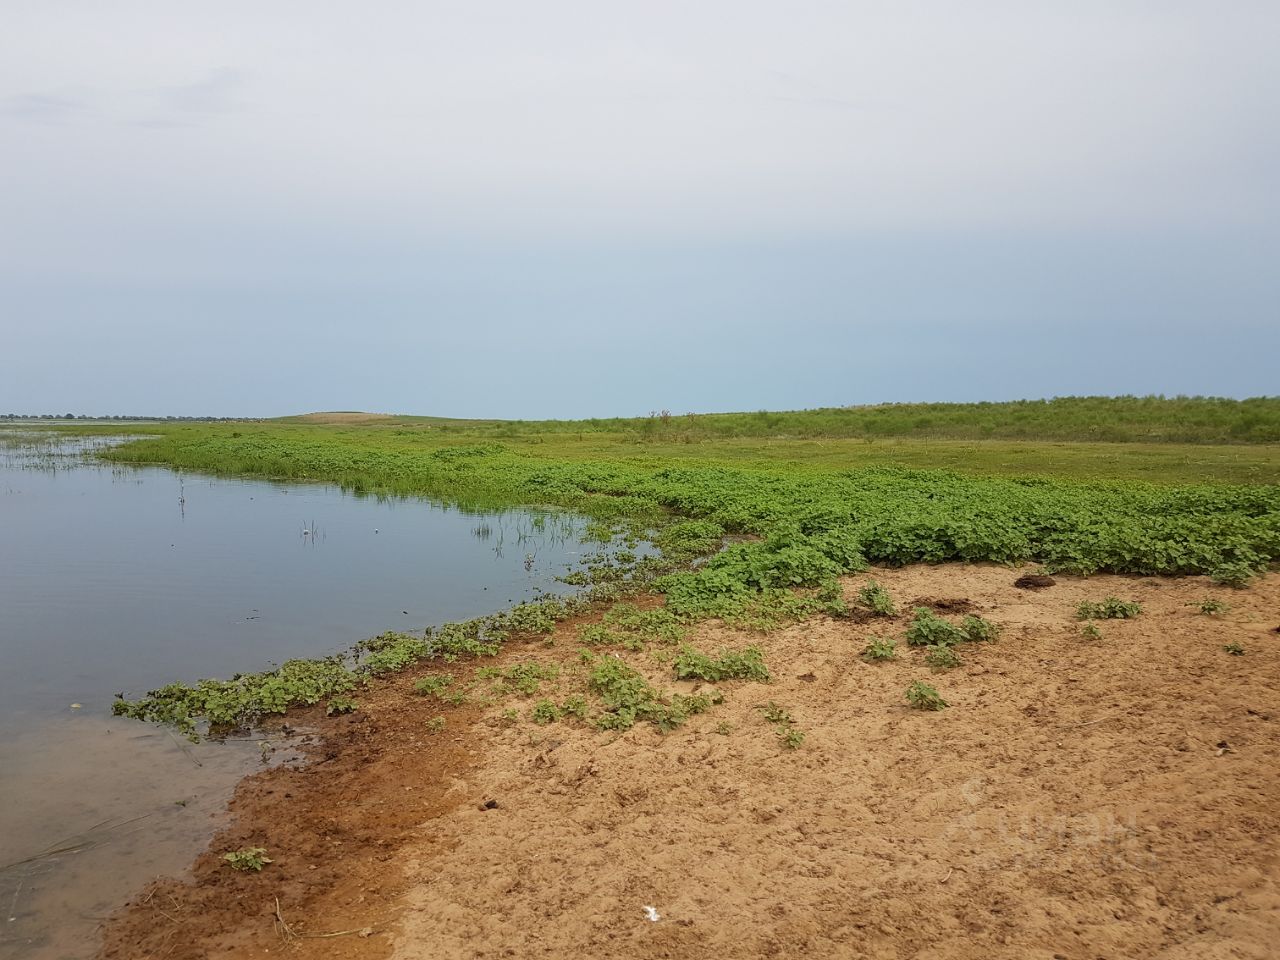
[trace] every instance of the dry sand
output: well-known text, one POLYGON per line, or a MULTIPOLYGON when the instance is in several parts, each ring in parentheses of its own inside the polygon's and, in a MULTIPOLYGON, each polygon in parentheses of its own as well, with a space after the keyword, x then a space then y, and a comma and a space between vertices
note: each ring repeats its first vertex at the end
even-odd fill
MULTIPOLYGON (((1005 629, 998 643, 963 647, 964 666, 935 674, 901 641, 898 661, 869 665, 859 655, 870 634, 901 637, 908 620, 858 622, 821 617, 763 636, 703 624, 690 639, 703 650, 757 643, 775 682, 723 684, 727 701, 664 737, 646 726, 618 735, 566 723, 537 726, 527 719, 532 699, 450 708, 411 693, 412 674, 378 685, 353 717, 314 721, 324 736, 304 770, 272 770, 241 785, 234 825, 195 866, 195 881, 157 883, 107 926, 104 957, 526 958, 770 957, 999 958, 1267 958, 1280 956, 1280 579, 1274 574, 1244 592, 1214 587, 1202 578, 1062 577, 1043 591, 1016 589, 1010 567, 954 565, 873 571, 907 614, 916 598, 961 600, 1005 629), (1143 603, 1142 617, 1100 623, 1101 640, 1081 639, 1074 606, 1112 594, 1143 603), (235 874, 216 855, 250 843, 266 846, 275 861, 259 875, 235 874), (758 708, 769 700, 789 710, 806 739, 796 750, 785 750, 758 708), (916 678, 934 684, 952 706, 938 714, 908 710, 902 692, 916 678), (1211 618, 1186 605, 1211 595, 1232 605, 1211 618), (1224 653, 1228 640, 1244 644, 1246 656, 1224 653), (437 713, 448 718, 443 733, 427 728, 437 713), (501 712, 514 706, 522 720, 504 724, 501 712)), ((538 641, 510 646, 501 660, 559 660, 566 671, 547 691, 558 699, 582 686, 572 623, 550 648, 538 641)), ((687 690, 647 652, 623 654, 665 688, 687 690)), ((844 581, 851 598, 867 576, 844 581)))

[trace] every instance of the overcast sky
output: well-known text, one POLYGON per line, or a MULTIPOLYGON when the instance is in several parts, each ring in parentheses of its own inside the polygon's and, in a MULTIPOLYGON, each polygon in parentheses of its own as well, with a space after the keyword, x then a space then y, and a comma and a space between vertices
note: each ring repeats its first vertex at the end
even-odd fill
POLYGON ((1278 394, 1280 380, 1280 2, 1151 0, 967 2, 540 1, 186 3, 0 0, 0 411, 268 415, 327 409, 529 418, 807 407, 888 401, 1002 399, 1085 393, 1278 394))

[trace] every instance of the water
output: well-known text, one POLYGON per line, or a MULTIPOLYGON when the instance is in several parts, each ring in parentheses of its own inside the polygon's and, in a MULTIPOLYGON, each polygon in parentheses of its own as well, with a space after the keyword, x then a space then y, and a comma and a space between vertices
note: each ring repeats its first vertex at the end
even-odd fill
POLYGON ((168 682, 263 669, 288 658, 324 656, 386 629, 417 631, 430 624, 488 613, 541 592, 566 592, 555 579, 577 561, 582 521, 572 516, 519 511, 477 516, 427 502, 353 497, 333 487, 216 479, 155 468, 111 467, 85 459, 85 443, 15 443, 11 433, 0 447, 0 958, 29 960, 92 956, 97 922, 156 874, 180 872, 210 838, 235 780, 262 761, 259 743, 188 744, 160 729, 109 716, 114 693, 136 695, 168 682))

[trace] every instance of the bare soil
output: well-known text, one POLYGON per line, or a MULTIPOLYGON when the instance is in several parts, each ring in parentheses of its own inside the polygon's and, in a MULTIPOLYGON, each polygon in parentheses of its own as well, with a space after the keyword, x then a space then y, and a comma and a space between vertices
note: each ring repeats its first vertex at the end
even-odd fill
MULTIPOLYGON (((234 823, 195 865, 193 880, 155 883, 107 925, 102 956, 129 960, 278 955, 323 958, 658 957, 1111 958, 1271 958, 1280 948, 1280 635, 1280 577, 1270 576, 1244 592, 1214 587, 1202 578, 1064 577, 1033 593, 1014 586, 1023 569, 955 565, 872 572, 904 608, 897 619, 815 619, 763 636, 702 624, 689 639, 702 650, 758 643, 774 677, 772 684, 722 683, 727 701, 665 736, 646 726, 611 735, 580 724, 535 725, 528 717, 536 695, 454 707, 411 693, 412 673, 376 685, 349 718, 302 717, 322 731, 307 767, 271 769, 242 783, 233 805, 234 823), (940 597, 1004 626, 999 642, 962 647, 963 666, 935 674, 901 638, 915 597, 940 597), (1141 602, 1145 613, 1133 620, 1102 621, 1100 641, 1081 637, 1074 607, 1109 595, 1141 602), (264 846, 274 861, 260 874, 236 874, 218 855, 241 846, 264 846), (935 685, 951 706, 937 714, 908 710, 902 693, 916 679, 935 685), (770 700, 789 711, 805 739, 787 750, 759 708, 770 700), (897 661, 868 664, 859 655, 871 635, 899 638, 897 661), (1188 605, 1209 596, 1231 604, 1225 613, 1207 617, 1188 605), (1243 657, 1222 650, 1230 640, 1244 645, 1243 657)), ((500 660, 561 661, 563 677, 542 692, 558 701, 583 687, 572 623, 547 644, 511 644, 500 660)), ((622 655, 665 688, 689 692, 651 650, 622 655)), ((851 601, 867 577, 844 582, 851 601)))

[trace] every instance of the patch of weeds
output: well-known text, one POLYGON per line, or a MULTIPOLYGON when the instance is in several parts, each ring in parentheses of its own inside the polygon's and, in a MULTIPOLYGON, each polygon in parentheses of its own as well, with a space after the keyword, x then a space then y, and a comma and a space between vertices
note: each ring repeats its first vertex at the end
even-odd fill
POLYGON ((787 749, 797 749, 803 742, 806 735, 804 731, 794 727, 788 727, 784 729, 779 729, 775 731, 783 747, 787 749))
POLYGON ((448 674, 438 673, 434 674, 428 674, 414 683, 414 691, 425 696, 435 696, 441 699, 444 691, 454 683, 454 677, 448 674))
POLYGON ((760 708, 763 716, 766 721, 774 726, 774 731, 784 749, 798 749, 805 737, 805 733, 794 725, 794 719, 787 710, 771 700, 760 708))
POLYGON ((727 721, 722 721, 717 724, 714 730, 715 733, 722 736, 727 736, 731 734, 732 730, 732 725, 727 721))
POLYGON ((576 695, 566 698, 560 709, 563 716, 570 717, 583 721, 587 720, 588 712, 588 705, 586 699, 581 696, 576 695))
POLYGON ((541 699, 534 706, 531 713, 531 718, 536 724, 543 725, 553 723, 561 718, 561 709, 552 701, 548 699, 541 699))
POLYGON ((948 646, 963 642, 968 638, 961 628, 939 616, 926 607, 915 607, 914 618, 906 633, 907 643, 913 646, 948 646))
POLYGON ((499 719, 502 724, 508 726, 513 725, 519 722, 519 711, 513 708, 504 710, 499 719))
POLYGON ((335 696, 329 700, 326 706, 326 716, 333 716, 347 714, 354 712, 357 708, 357 704, 353 699, 343 696, 335 696))
POLYGON ((710 682, 737 679, 753 680, 759 682, 769 682, 770 676, 759 648, 753 646, 737 651, 727 648, 720 651, 718 657, 714 659, 690 647, 684 646, 673 663, 676 680, 699 679, 710 682))
POLYGON ((354 648, 363 670, 375 675, 396 671, 404 668, 429 655, 429 646, 425 639, 398 632, 387 632, 359 642, 354 648))
POLYGON ((1257 569, 1252 565, 1243 561, 1228 561, 1220 564, 1211 570, 1209 575, 1212 582, 1235 589, 1245 589, 1257 574, 1257 569))
POLYGON ((359 684, 360 678, 346 667, 343 657, 337 656, 319 660, 290 660, 273 671, 235 676, 229 680, 203 679, 193 686, 177 683, 160 688, 135 701, 117 699, 113 706, 113 715, 174 726, 193 741, 198 740, 197 725, 202 720, 206 721, 213 736, 246 728, 268 715, 285 713, 292 706, 311 705, 349 693, 359 684))
POLYGON ((1002 629, 999 625, 993 623, 979 616, 970 615, 965 617, 960 628, 969 642, 994 642, 998 637, 1002 629))
POLYGON ((879 584, 874 580, 869 580, 866 585, 862 587, 857 596, 857 602, 877 616, 891 617, 896 615, 896 608, 889 593, 879 584))
POLYGON ((788 725, 793 723, 793 719, 789 712, 774 702, 772 700, 760 708, 765 720, 770 723, 780 725, 784 724, 788 725))
POLYGON ((962 662, 954 647, 947 645, 931 645, 926 648, 924 660, 929 666, 937 670, 942 670, 954 668, 960 666, 962 662))
POLYGON ((1098 641, 1102 639, 1102 633, 1096 624, 1091 621, 1084 624, 1080 627, 1080 635, 1083 639, 1091 641, 1098 641))
POLYGON ((222 857, 235 870, 245 872, 260 872, 266 864, 273 862, 270 858, 266 857, 267 849, 260 847, 249 847, 225 853, 222 857))
POLYGON ((428 733, 435 734, 441 733, 445 729, 447 721, 444 716, 439 715, 426 722, 425 727, 428 733))
POLYGON ((1236 641, 1230 641, 1222 647, 1224 651, 1231 655, 1238 656, 1245 655, 1246 651, 1242 644, 1236 641))
POLYGON ((1230 608, 1227 603, 1211 598, 1206 598, 1199 601, 1188 602, 1186 605, 1197 609, 1199 613, 1210 616, 1225 612, 1230 608))
POLYGON ((1076 611, 1076 618, 1080 620, 1125 619, 1137 617, 1142 611, 1141 605, 1137 602, 1121 600, 1113 596, 1109 596, 1100 602, 1083 601, 1079 604, 1076 611))
POLYGON ((555 680, 559 675, 559 667, 553 664, 541 664, 534 661, 523 661, 504 668, 488 667, 480 668, 475 672, 478 680, 496 680, 495 692, 500 693, 514 692, 526 696, 533 696, 539 692, 541 682, 545 680, 555 680))
POLYGON ((872 637, 862 652, 862 657, 869 661, 888 661, 896 659, 897 651, 897 645, 895 640, 891 638, 872 637))
POLYGON ((706 694, 688 697, 675 694, 665 697, 634 669, 616 656, 592 657, 588 687, 601 698, 604 709, 595 719, 596 726, 605 730, 627 730, 640 720, 651 722, 663 733, 680 726, 691 716, 705 711, 723 698, 706 694))
POLYGON ((926 711, 939 711, 949 706, 934 687, 921 681, 914 681, 906 691, 905 697, 911 708, 926 711))

